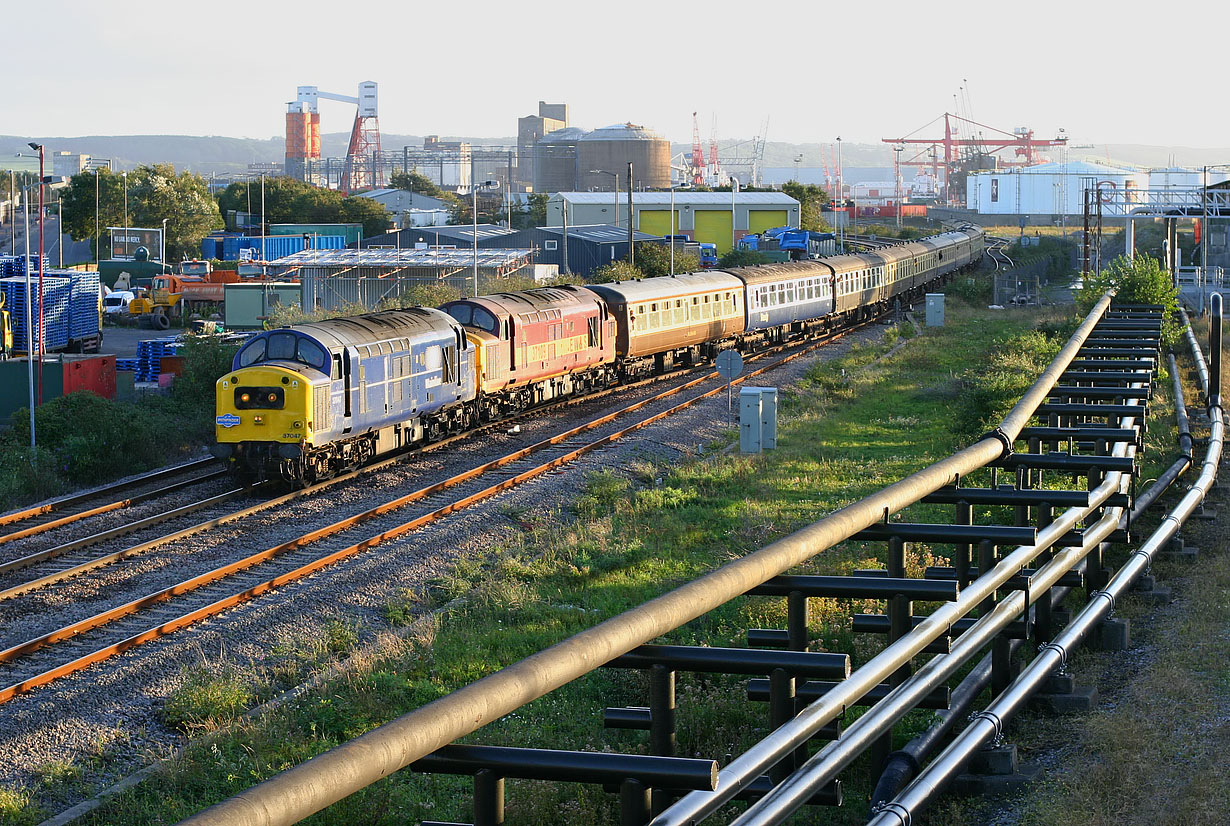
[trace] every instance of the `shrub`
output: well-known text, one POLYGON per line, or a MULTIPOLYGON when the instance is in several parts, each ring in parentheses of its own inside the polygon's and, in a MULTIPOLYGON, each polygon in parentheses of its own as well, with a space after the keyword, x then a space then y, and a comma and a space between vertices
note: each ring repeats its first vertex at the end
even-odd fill
POLYGON ((1091 273, 1085 276, 1082 288, 1076 295, 1077 306, 1082 314, 1087 314, 1107 290, 1115 289, 1115 302, 1130 304, 1150 304, 1163 306, 1163 341, 1168 344, 1176 342, 1181 328, 1175 318, 1178 310, 1178 294, 1169 274, 1162 268, 1159 260, 1143 255, 1138 255, 1131 259, 1120 255, 1099 273, 1091 273))

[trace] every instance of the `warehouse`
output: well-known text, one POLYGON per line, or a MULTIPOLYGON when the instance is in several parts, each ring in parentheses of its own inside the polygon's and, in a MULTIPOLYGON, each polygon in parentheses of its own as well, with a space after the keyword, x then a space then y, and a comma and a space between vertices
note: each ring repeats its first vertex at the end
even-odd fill
MULTIPOLYGON (((362 248, 387 247, 410 249, 425 246, 464 249, 473 249, 475 234, 473 224, 460 224, 423 227, 411 227, 364 239, 361 244, 362 248)), ((491 224, 477 224, 478 248, 509 248, 523 246, 504 240, 515 232, 503 226, 491 224)))
POLYGON ((983 215, 1051 216, 1056 219, 1063 215, 1080 217, 1084 209, 1084 192, 1087 187, 1130 193, 1146 189, 1148 185, 1148 174, 1136 170, 1082 161, 1066 163, 1051 163, 1022 168, 974 173, 967 177, 967 207, 983 215))
MULTIPOLYGON (((740 237, 780 226, 799 226, 800 206, 797 200, 781 192, 705 192, 675 191, 673 199, 675 216, 674 234, 685 235, 692 241, 715 244, 719 253, 729 251, 740 237)), ((566 205, 568 226, 614 223, 627 227, 628 206, 626 193, 577 192, 560 192, 548 200, 547 221, 549 226, 558 227, 564 223, 562 209, 566 205)), ((671 220, 672 193, 668 192, 633 192, 634 227, 639 231, 661 237, 672 233, 671 220)))
MULTIPOLYGON (((570 224, 567 230, 567 269, 569 273, 587 276, 598 268, 627 257, 628 251, 628 232, 626 228, 606 224, 574 226, 570 224)), ((543 227, 518 231, 502 239, 502 243, 514 247, 527 247, 535 250, 537 263, 558 266, 560 272, 564 272, 563 227, 543 227)), ((659 236, 635 231, 633 240, 637 243, 661 241, 659 236)))
MULTIPOLYGON (((305 251, 271 262, 270 267, 274 279, 280 281, 298 278, 301 286, 302 306, 308 313, 318 310, 332 311, 360 307, 368 311, 395 304, 402 294, 418 286, 449 284, 468 294, 473 291, 474 253, 464 249, 381 249, 305 251)), ((516 276, 532 277, 536 274, 531 249, 479 249, 477 263, 480 281, 484 286, 516 276)))

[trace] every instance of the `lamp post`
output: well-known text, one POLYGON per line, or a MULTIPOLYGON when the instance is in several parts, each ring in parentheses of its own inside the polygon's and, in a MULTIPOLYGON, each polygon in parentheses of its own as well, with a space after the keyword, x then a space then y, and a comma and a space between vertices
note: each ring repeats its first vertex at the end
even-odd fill
MULTIPOLYGON (((39 207, 38 222, 39 244, 39 277, 38 281, 39 293, 39 355, 41 359, 45 349, 45 336, 43 328, 44 315, 43 294, 44 252, 44 234, 43 230, 44 204, 44 178, 45 174, 44 161, 44 145, 29 142, 30 148, 38 152, 39 162, 39 207)), ((40 368, 39 385, 39 403, 41 403, 41 370, 40 368)))
POLYGON ((477 193, 479 188, 486 189, 499 183, 495 181, 489 180, 481 183, 472 185, 472 210, 473 226, 472 230, 473 252, 473 266, 474 298, 479 297, 478 239, 477 193))
POLYGON ((615 227, 619 228, 619 221, 618 212, 619 208, 618 203, 619 198, 618 173, 597 169, 591 169, 590 174, 605 174, 613 176, 614 180, 613 185, 614 208, 613 213, 615 227))
MULTIPOLYGON (((29 241, 30 237, 29 220, 29 186, 23 187, 24 235, 25 253, 24 257, 25 283, 25 307, 26 353, 28 369, 28 403, 30 414, 30 445, 32 449, 36 446, 35 427, 35 398, 34 355, 32 346, 33 334, 32 303, 30 299, 31 290, 30 252, 29 241)), ((35 462, 33 449, 30 462, 35 462)), ((40 375, 42 366, 40 361, 40 375)))
POLYGON ((261 225, 260 229, 261 239, 261 258, 262 262, 267 259, 266 252, 266 243, 265 239, 266 227, 265 194, 265 174, 261 172, 261 225))
POLYGON ((683 186, 672 184, 669 189, 670 193, 670 223, 671 227, 670 244, 670 270, 669 274, 673 276, 675 273, 675 247, 677 230, 676 223, 675 200, 675 191, 683 186))
POLYGON ((10 181, 10 193, 9 206, 10 218, 10 248, 13 254, 16 255, 16 242, 15 238, 16 220, 15 210, 16 206, 15 189, 15 173, 13 169, 9 169, 10 181))
POLYGON ((732 208, 731 212, 732 216, 732 229, 731 250, 736 249, 736 200, 739 189, 739 181, 735 176, 730 176, 732 197, 731 202, 732 208))
POLYGON ((169 219, 165 218, 161 220, 160 251, 159 263, 165 266, 165 251, 166 247, 165 243, 166 227, 169 219))
MULTIPOLYGON (((124 205, 124 246, 125 254, 128 254, 128 193, 127 182, 128 172, 124 170, 121 174, 123 181, 124 205)), ((114 255, 114 249, 112 254, 114 255)))
POLYGON ((902 214, 903 188, 900 167, 900 155, 904 148, 903 144, 894 145, 895 161, 894 171, 895 175, 897 229, 900 231, 902 227, 902 214))
POLYGON ((635 224, 633 198, 633 183, 634 179, 633 170, 633 162, 629 161, 627 165, 628 201, 628 211, 629 215, 628 230, 629 256, 629 263, 635 266, 634 230, 635 224))

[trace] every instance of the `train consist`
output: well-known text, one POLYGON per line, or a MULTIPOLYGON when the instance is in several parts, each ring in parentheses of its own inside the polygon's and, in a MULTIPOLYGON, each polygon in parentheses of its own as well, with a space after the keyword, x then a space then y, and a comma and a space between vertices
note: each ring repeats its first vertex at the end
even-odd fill
POLYGON ((622 381, 708 361, 727 348, 748 351, 825 331, 879 313, 897 301, 919 298, 928 286, 980 260, 984 244, 982 229, 971 226, 861 254, 586 286, 555 286, 454 301, 440 307, 391 310, 267 331, 249 340, 236 354, 232 367, 216 384, 216 456, 232 461, 237 470, 261 476, 280 475, 294 484, 309 484, 393 450, 461 431, 559 397, 578 395, 622 381))

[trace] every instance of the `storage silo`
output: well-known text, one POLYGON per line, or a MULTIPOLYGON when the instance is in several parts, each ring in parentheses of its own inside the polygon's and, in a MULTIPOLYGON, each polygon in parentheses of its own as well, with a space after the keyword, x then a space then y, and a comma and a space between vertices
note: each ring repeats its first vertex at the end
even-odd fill
POLYGON ((628 162, 633 164, 633 190, 640 190, 666 188, 670 186, 670 143, 648 128, 628 123, 598 129, 586 134, 577 144, 578 190, 611 190, 613 181, 613 176, 590 170, 600 170, 620 175, 620 189, 627 188, 626 175, 628 162))
POLYGON ((565 191, 572 191, 577 188, 578 152, 578 143, 585 134, 584 130, 574 127, 567 127, 547 133, 534 146, 534 174, 533 187, 535 192, 550 193, 565 191))

